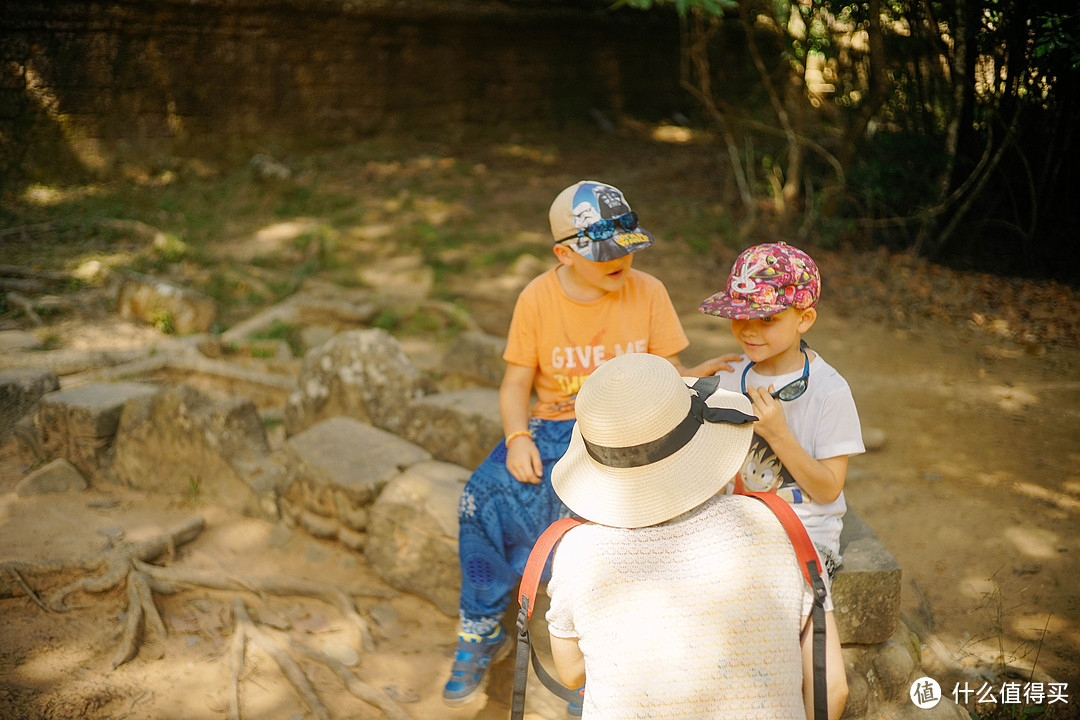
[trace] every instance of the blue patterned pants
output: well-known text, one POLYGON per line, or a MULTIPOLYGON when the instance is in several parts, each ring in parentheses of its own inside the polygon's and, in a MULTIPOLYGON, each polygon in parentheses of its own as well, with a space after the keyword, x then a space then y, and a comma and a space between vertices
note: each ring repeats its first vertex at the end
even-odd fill
POLYGON ((501 619, 519 582, 533 545, 550 523, 571 513, 552 490, 551 471, 554 464, 566 452, 575 420, 553 421, 533 418, 529 424, 543 462, 543 478, 539 484, 520 483, 506 469, 506 444, 501 441, 471 476, 462 493, 458 509, 459 531, 459 557, 462 573, 459 609, 463 631, 482 635, 491 632, 501 619))

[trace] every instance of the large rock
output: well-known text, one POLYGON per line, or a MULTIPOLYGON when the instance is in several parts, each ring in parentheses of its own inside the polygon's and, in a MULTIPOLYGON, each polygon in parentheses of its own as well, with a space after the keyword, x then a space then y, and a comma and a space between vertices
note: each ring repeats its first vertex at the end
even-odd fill
POLYGON ((428 450, 437 459, 474 469, 486 458, 492 448, 503 436, 499 408, 498 391, 490 388, 470 388, 470 389, 427 395, 415 401, 409 406, 406 420, 400 434, 428 450))
POLYGON ((277 497, 285 478, 283 458, 271 453, 262 420, 251 399, 204 394, 190 385, 181 384, 155 395, 128 402, 120 418, 110 471, 111 478, 133 488, 185 497, 197 502, 208 501, 245 514, 273 518, 277 516, 277 497))
POLYGON ((131 382, 112 383, 94 383, 75 388, 49 393, 42 398, 33 424, 39 445, 38 451, 50 458, 60 457, 67 460, 92 482, 106 478, 110 453, 125 405, 129 402, 149 398, 162 391, 156 384, 131 382))
POLYGON ((412 363, 397 340, 380 328, 339 333, 324 345, 309 351, 305 356, 297 388, 289 397, 285 417, 287 435, 294 435, 322 420, 339 416, 355 418, 395 433, 401 428, 408 403, 423 395, 424 379, 412 363))
POLYGON ((449 616, 457 616, 460 586, 457 536, 458 532, 457 507, 462 489, 470 474, 466 468, 443 462, 432 461, 412 466, 389 483, 371 508, 366 557, 373 570, 394 587, 424 597, 449 616))
POLYGON ((44 394, 59 390, 59 380, 55 371, 39 368, 14 368, 0 371, 0 444, 22 416, 28 414, 44 394))
POLYGON ((444 353, 439 371, 446 374, 456 375, 467 381, 485 386, 498 387, 501 383, 506 367, 503 356, 506 346, 506 339, 479 331, 465 331, 457 335, 444 353))
POLYGON ((327 538, 336 537, 354 549, 362 547, 364 540, 361 535, 368 526, 368 508, 389 481, 410 466, 432 459, 428 451, 399 437, 352 418, 336 417, 321 422, 290 438, 286 443, 290 482, 282 497, 284 512, 313 535, 327 538))
POLYGON ((902 572, 901 566, 872 530, 850 507, 845 515, 840 545, 843 562, 833 581, 832 594, 835 610, 834 614, 842 643, 870 644, 884 642, 898 629, 902 572))
POLYGON ((73 465, 61 458, 55 460, 32 472, 22 479, 16 487, 16 495, 23 497, 54 493, 77 492, 85 490, 88 486, 86 480, 73 465))

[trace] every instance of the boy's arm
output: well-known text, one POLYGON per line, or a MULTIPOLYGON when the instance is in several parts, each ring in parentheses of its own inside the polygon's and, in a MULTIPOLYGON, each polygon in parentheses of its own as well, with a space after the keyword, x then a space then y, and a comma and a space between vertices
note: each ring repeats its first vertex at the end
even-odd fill
MULTIPOLYGON (((507 363, 499 394, 499 404, 505 437, 519 431, 527 431, 529 426, 531 393, 536 368, 507 363)), ((530 436, 520 436, 515 438, 507 445, 506 469, 519 481, 534 484, 540 482, 542 475, 542 463, 538 449, 530 436)))
POLYGON ((705 361, 691 368, 686 368, 682 363, 678 354, 665 357, 676 368, 682 377, 705 377, 713 375, 720 371, 731 371, 732 369, 729 363, 739 361, 742 355, 734 354, 724 354, 705 361))
POLYGON ((774 453, 802 490, 814 501, 824 505, 837 499, 844 487, 849 456, 844 455, 818 460, 809 454, 798 442, 786 421, 781 401, 770 396, 768 388, 751 387, 746 390, 752 402, 754 414, 759 418, 754 427, 755 432, 768 443, 774 453))
MULTIPOLYGON (((829 720, 838 720, 844 710, 849 693, 843 656, 833 612, 828 610, 825 614, 826 636, 826 685, 829 720)), ((814 715, 813 670, 813 623, 811 619, 804 628, 801 643, 803 662, 803 689, 804 703, 807 720, 813 720, 814 715)))

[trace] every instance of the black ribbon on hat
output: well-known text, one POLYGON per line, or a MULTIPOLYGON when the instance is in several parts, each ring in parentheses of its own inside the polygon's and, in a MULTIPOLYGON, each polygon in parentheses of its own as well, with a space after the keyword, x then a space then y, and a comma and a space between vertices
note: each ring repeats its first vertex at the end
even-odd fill
POLYGON ((692 387, 691 404, 687 416, 674 429, 655 440, 633 446, 623 447, 610 447, 593 444, 582 435, 585 447, 590 457, 603 465, 614 468, 630 468, 648 465, 670 456, 687 445, 706 422, 740 425, 757 421, 757 417, 732 408, 715 408, 707 405, 705 399, 713 394, 719 386, 719 376, 712 376, 698 379, 692 387))

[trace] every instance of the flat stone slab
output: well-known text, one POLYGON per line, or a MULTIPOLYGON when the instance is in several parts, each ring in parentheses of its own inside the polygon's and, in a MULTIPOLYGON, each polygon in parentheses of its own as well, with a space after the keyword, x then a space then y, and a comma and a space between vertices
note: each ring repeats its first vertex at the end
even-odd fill
POLYGON ((69 432, 78 433, 95 438, 111 437, 115 434, 124 405, 132 399, 152 396, 162 390, 159 386, 147 383, 127 382, 95 383, 76 388, 49 393, 42 398, 42 411, 49 416, 64 415, 69 423, 69 432))
MULTIPOLYGON (((349 417, 335 417, 322 421, 286 441, 286 451, 297 475, 294 484, 298 480, 314 488, 321 486, 342 489, 360 504, 370 504, 388 481, 410 466, 431 459, 431 453, 417 445, 372 425, 349 417)), ((308 507, 327 516, 336 515, 332 504, 325 508, 308 507)))
POLYGON ((844 524, 840 545, 843 562, 834 579, 832 587, 834 614, 842 643, 872 644, 887 641, 898 628, 901 595, 902 567, 867 524, 850 507, 844 517, 844 524))
POLYGON ((39 349, 42 345, 41 341, 34 334, 17 330, 7 330, 5 331, 0 331, 0 353, 26 351, 39 349))

